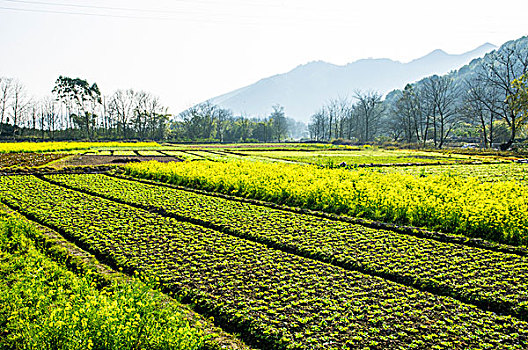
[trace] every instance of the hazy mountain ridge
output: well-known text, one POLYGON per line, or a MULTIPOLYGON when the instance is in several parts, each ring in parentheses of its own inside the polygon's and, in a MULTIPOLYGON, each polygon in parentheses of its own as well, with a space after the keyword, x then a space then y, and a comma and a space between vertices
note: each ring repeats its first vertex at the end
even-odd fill
MULTIPOLYGON (((466 64, 455 70, 453 70, 447 73, 454 81, 456 85, 461 87, 465 85, 465 81, 475 77, 479 68, 481 68, 482 64, 491 63, 496 59, 494 55, 503 53, 507 50, 515 50, 519 52, 526 52, 528 49, 528 36, 525 36, 518 39, 508 41, 495 49, 486 53, 480 57, 475 58, 466 64)), ((391 100, 405 87, 402 86, 391 91, 386 95, 386 100, 391 100)), ((422 86, 426 79, 424 78, 410 83, 416 87, 422 86)))
POLYGON ((230 109, 235 113, 262 117, 268 115, 271 110, 271 106, 277 103, 283 105, 288 116, 301 121, 308 121, 311 115, 326 102, 331 98, 351 96, 356 89, 365 90, 376 90, 383 94, 432 74, 443 74, 461 67, 473 60, 496 48, 493 44, 486 43, 471 51, 457 55, 449 54, 441 50, 435 50, 420 58, 404 63, 384 58, 372 59, 363 59, 341 66, 321 61, 316 61, 301 65, 286 73, 264 78, 253 84, 211 99, 211 102, 230 109))

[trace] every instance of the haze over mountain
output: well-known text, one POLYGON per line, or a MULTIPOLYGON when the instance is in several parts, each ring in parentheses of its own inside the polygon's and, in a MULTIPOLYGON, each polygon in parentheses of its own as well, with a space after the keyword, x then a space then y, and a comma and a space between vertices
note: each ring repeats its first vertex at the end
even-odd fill
POLYGON ((253 84, 211 99, 211 102, 225 108, 231 109, 235 114, 243 114, 247 116, 268 116, 272 109, 272 105, 279 104, 285 107, 286 115, 299 121, 308 122, 313 113, 331 98, 344 97, 352 97, 355 90, 372 90, 380 92, 384 95, 393 89, 402 88, 407 84, 433 74, 444 74, 459 68, 473 60, 496 48, 494 44, 486 43, 471 51, 456 55, 447 53, 441 50, 436 50, 423 57, 404 63, 387 59, 363 59, 341 66, 321 61, 311 62, 297 67, 289 72, 265 78, 253 84))

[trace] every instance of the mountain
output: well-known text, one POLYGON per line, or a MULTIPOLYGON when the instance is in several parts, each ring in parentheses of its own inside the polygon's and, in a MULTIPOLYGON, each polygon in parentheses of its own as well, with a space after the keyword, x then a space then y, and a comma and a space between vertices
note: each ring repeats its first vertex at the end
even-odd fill
POLYGON ((487 43, 473 50, 463 54, 455 55, 449 54, 441 50, 436 50, 425 56, 406 63, 385 59, 362 59, 342 66, 320 61, 313 62, 299 66, 289 72, 265 78, 253 84, 211 99, 211 102, 225 108, 229 108, 236 114, 241 113, 248 116, 267 116, 271 111, 272 105, 279 104, 285 107, 285 111, 288 116, 300 121, 308 122, 312 114, 331 98, 352 96, 355 90, 374 90, 383 94, 432 74, 444 74, 460 67, 494 49, 494 45, 487 43))
MULTIPOLYGON (((472 80, 475 85, 479 73, 482 73, 483 66, 495 66, 496 70, 502 74, 507 70, 507 75, 511 76, 510 80, 525 73, 528 60, 528 36, 524 36, 518 39, 507 41, 498 48, 486 53, 481 57, 475 58, 468 63, 455 70, 450 70, 447 74, 453 81, 455 86, 463 89, 467 88, 467 82, 472 80), (509 61, 510 66, 505 69, 504 62, 509 61)), ((401 96, 402 90, 405 86, 401 85, 398 89, 391 90, 385 97, 385 102, 390 104, 395 102, 401 96)), ((428 78, 427 77, 410 83, 416 91, 422 89, 428 78)), ((497 101, 504 101, 504 92, 500 90, 499 96, 495 97, 497 101)))

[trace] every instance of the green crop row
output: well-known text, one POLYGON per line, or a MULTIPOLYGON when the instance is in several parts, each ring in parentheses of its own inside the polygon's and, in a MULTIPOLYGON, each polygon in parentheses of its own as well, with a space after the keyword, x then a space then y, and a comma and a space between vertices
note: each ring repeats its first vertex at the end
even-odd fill
POLYGON ((91 275, 78 276, 52 261, 37 250, 28 236, 35 235, 33 227, 4 212, 0 212, 0 349, 186 349, 201 349, 204 342, 203 333, 190 327, 183 314, 175 304, 167 304, 158 292, 153 292, 149 286, 139 282, 107 286, 101 290, 95 289, 95 283, 91 275))
POLYGON ((45 177, 67 186, 147 209, 153 208, 167 214, 172 215, 243 237, 248 238, 336 265, 392 279, 422 289, 453 296, 461 300, 494 310, 514 314, 524 319, 528 319, 528 261, 520 256, 410 236, 389 231, 372 229, 355 224, 330 220, 196 193, 120 179, 99 174, 95 175, 52 175, 45 177))
POLYGON ((390 349, 417 348, 444 349, 526 348, 528 344, 528 323, 509 316, 501 316, 452 299, 423 292, 388 281, 272 249, 261 244, 100 198, 69 190, 31 176, 0 177, 0 199, 12 207, 60 231, 65 235, 117 264, 159 278, 163 285, 194 301, 198 306, 214 315, 217 320, 235 326, 250 338, 268 348, 332 349, 351 348, 390 349))
POLYGON ((201 162, 197 164, 145 162, 125 165, 128 174, 139 177, 164 181, 170 183, 282 204, 387 222, 412 225, 449 233, 460 234, 516 245, 528 245, 528 195, 523 186, 514 182, 482 183, 477 179, 452 176, 430 176, 422 178, 404 174, 384 174, 367 170, 321 169, 313 166, 242 161, 224 162, 201 162))

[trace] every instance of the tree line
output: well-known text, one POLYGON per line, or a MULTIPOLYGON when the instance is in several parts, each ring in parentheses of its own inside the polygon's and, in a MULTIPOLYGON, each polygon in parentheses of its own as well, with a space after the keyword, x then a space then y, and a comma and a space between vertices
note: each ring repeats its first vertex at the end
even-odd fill
POLYGON ((180 113, 170 126, 173 139, 181 141, 207 141, 230 142, 278 142, 290 139, 297 139, 308 136, 305 132, 306 125, 287 117, 284 108, 279 105, 272 106, 272 111, 269 116, 261 118, 236 115, 229 109, 222 108, 210 102, 205 102, 194 106, 180 113))
POLYGON ((332 99, 311 117, 311 122, 308 127, 310 134, 310 138, 317 141, 329 141, 333 139, 341 139, 354 140, 358 142, 369 142, 373 140, 380 131, 382 117, 385 111, 385 107, 383 103, 381 94, 372 91, 366 92, 356 91, 354 95, 355 101, 347 98, 340 98, 332 99))
POLYGON ((26 88, 19 80, 0 76, 0 138, 17 140, 21 138, 44 139, 85 139, 89 140, 100 139, 146 139, 161 140, 166 138, 169 116, 167 107, 163 106, 158 98, 150 93, 131 89, 125 90, 118 90, 109 96, 102 95, 97 83, 90 84, 84 79, 59 76, 54 85, 52 95, 39 99, 31 98, 28 94, 26 88))
POLYGON ((262 118, 254 118, 241 115, 234 115, 232 111, 207 102, 195 105, 171 118, 167 108, 161 103, 159 98, 147 92, 130 89, 116 91, 110 95, 103 95, 96 83, 90 83, 84 79, 59 76, 52 90, 52 95, 39 99, 29 97, 25 86, 17 79, 0 77, 0 139, 16 140, 18 139, 67 140, 82 139, 88 140, 105 139, 125 139, 215 142, 264 142, 279 141, 306 136, 305 132, 306 126, 287 117, 282 106, 276 105, 269 116, 262 118))
POLYGON ((520 135, 526 133, 526 89, 528 70, 528 38, 525 37, 515 41, 511 41, 480 59, 473 60, 470 64, 443 76, 433 75, 411 84, 407 84, 404 89, 390 92, 383 101, 381 94, 370 91, 366 92, 356 91, 351 99, 341 98, 331 100, 312 116, 309 126, 310 135, 312 139, 324 141, 341 138, 361 143, 387 140, 433 146, 439 148, 445 147, 446 142, 455 139, 477 139, 483 147, 489 148, 500 143, 501 148, 508 149, 520 135))

